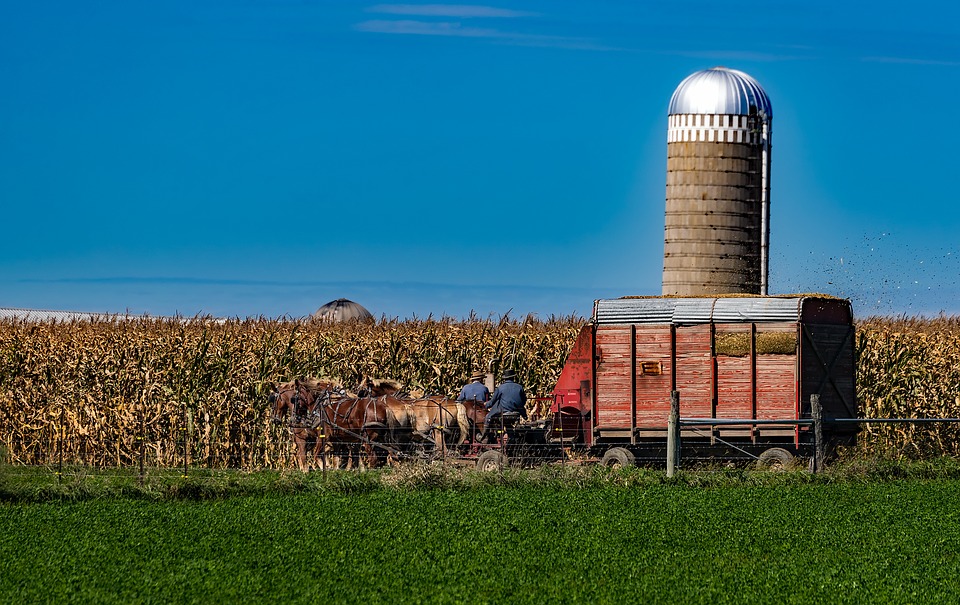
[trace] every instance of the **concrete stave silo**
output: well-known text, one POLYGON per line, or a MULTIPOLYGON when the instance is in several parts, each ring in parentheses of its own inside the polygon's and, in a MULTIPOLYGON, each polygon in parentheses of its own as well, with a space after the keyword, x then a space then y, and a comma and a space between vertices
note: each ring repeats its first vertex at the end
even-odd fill
POLYGON ((311 317, 316 320, 335 322, 358 321, 372 321, 376 318, 363 306, 351 300, 345 298, 341 298, 332 301, 320 307, 311 317))
POLYGON ((735 293, 768 294, 770 141, 772 113, 769 98, 756 81, 743 72, 717 67, 694 73, 681 82, 671 98, 668 121, 668 148, 663 285, 664 295, 689 295, 735 293))

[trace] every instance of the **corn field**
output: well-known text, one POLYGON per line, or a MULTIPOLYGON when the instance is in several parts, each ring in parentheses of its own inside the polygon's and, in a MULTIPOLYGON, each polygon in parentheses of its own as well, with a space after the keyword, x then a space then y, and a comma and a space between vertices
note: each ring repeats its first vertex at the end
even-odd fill
MULTIPOLYGON (((857 323, 857 393, 862 415, 867 418, 960 418, 960 316, 942 316, 934 319, 900 318, 870 318, 857 323)), ((865 453, 883 456, 917 458, 938 455, 960 456, 960 424, 896 425, 866 424, 859 439, 858 449, 865 453)))
POLYGON ((186 456, 192 463, 211 467, 282 468, 294 466, 287 430, 273 424, 267 399, 271 384, 305 376, 332 378, 351 388, 366 377, 399 379, 408 389, 455 397, 472 372, 513 368, 530 394, 548 393, 558 377, 567 354, 584 320, 569 316, 548 320, 418 320, 339 324, 313 321, 176 319, 120 319, 109 321, 42 322, 0 321, 0 443, 9 462, 33 464, 50 462, 55 443, 64 443, 57 455, 70 462, 103 466, 133 465, 144 457, 147 465, 177 467, 186 456))
MULTIPOLYGON (((64 444, 58 453, 66 462, 97 466, 129 466, 144 458, 150 466, 177 467, 187 457, 191 463, 217 468, 287 468, 295 466, 287 431, 273 424, 267 399, 271 384, 303 376, 331 377, 350 387, 366 376, 397 379, 412 390, 455 396, 473 371, 513 369, 532 396, 550 393, 584 319, 575 316, 539 320, 436 319, 337 324, 311 321, 180 319, 120 319, 109 321, 39 322, 0 321, 0 444, 6 461, 24 464, 50 464, 55 442, 64 444)), ((960 417, 960 316, 933 319, 871 318, 857 323, 858 398, 864 417, 960 417)), ((856 448, 860 454, 916 458, 934 455, 960 455, 960 430, 954 425, 866 425, 856 448)))

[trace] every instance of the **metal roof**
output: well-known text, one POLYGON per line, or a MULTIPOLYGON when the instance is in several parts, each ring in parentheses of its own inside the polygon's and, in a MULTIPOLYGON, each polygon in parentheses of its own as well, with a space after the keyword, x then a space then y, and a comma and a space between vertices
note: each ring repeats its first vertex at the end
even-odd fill
POLYGON ((744 72, 723 67, 716 67, 696 72, 683 80, 673 94, 669 106, 668 114, 712 114, 751 115, 757 113, 765 115, 768 120, 772 118, 772 108, 769 98, 757 81, 744 72))
POLYGON ((345 298, 341 298, 325 304, 321 307, 313 314, 313 318, 337 322, 355 320, 368 320, 373 319, 373 315, 364 307, 358 303, 345 298))
POLYGON ((127 317, 123 315, 65 311, 41 310, 13 308, 0 308, 0 320, 9 319, 14 319, 37 322, 50 321, 68 322, 77 320, 86 321, 101 321, 127 317))
POLYGON ((227 320, 222 318, 206 317, 182 317, 156 316, 144 314, 140 315, 113 313, 98 313, 67 311, 43 310, 15 308, 0 308, 0 321, 11 320, 30 322, 48 322, 52 321, 66 323, 77 321, 123 321, 128 320, 151 319, 176 320, 181 322, 202 321, 210 320, 219 323, 223 323, 227 320))
POLYGON ((598 324, 700 324, 713 322, 724 323, 800 321, 803 302, 809 296, 773 296, 739 297, 701 297, 691 298, 667 297, 601 299, 594 302, 594 321, 598 324))

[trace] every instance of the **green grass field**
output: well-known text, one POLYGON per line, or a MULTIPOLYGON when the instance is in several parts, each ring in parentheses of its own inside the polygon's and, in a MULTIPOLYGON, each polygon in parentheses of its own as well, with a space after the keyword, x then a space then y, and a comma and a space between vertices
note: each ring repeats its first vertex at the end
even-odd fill
POLYGON ((433 603, 958 603, 960 594, 960 479, 844 480, 789 474, 785 478, 745 475, 724 479, 665 481, 661 474, 640 472, 577 483, 464 481, 442 489, 347 478, 335 488, 203 499, 108 496, 56 501, 21 499, 0 503, 0 598, 4 602, 182 603, 186 602, 433 603))

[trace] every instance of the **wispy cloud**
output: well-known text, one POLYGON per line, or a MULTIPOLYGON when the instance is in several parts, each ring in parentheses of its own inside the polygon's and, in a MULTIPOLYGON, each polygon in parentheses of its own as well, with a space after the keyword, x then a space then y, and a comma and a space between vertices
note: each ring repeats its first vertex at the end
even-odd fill
POLYGON ((490 28, 464 27, 458 22, 429 22, 413 20, 371 20, 359 23, 355 26, 356 30, 365 32, 395 34, 445 36, 484 38, 507 38, 511 34, 490 28))
POLYGON ((538 16, 538 13, 478 5, 432 4, 379 4, 366 8, 367 12, 399 15, 439 17, 478 18, 514 18, 534 16, 538 16))
POLYGON ((960 62, 930 59, 923 59, 885 56, 871 56, 861 59, 866 62, 874 62, 895 64, 914 65, 942 66, 955 67, 960 66, 960 62))
POLYGON ((665 51, 660 54, 681 56, 719 61, 745 61, 764 62, 787 61, 809 58, 794 53, 760 52, 749 51, 719 50, 705 50, 701 51, 665 51))
POLYGON ((372 33, 456 37, 485 39, 504 44, 522 46, 545 47, 581 50, 610 51, 622 49, 605 46, 586 38, 555 36, 506 31, 492 28, 465 26, 461 22, 405 20, 369 20, 357 24, 353 27, 358 31, 372 33))
POLYGON ((474 18, 514 18, 542 16, 538 13, 480 5, 446 4, 379 4, 365 8, 366 12, 400 16, 423 17, 423 19, 373 19, 354 24, 354 30, 369 33, 453 37, 485 40, 491 43, 507 45, 602 51, 626 50, 604 45, 588 38, 529 33, 507 30, 495 27, 483 27, 467 20, 474 18))

